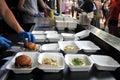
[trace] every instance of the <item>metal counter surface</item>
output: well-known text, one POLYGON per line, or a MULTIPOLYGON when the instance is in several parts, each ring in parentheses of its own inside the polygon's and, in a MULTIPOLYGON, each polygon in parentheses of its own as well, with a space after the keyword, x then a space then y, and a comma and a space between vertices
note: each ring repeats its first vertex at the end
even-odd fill
POLYGON ((90 32, 99 38, 113 47, 119 51, 120 51, 120 38, 116 37, 113 35, 109 34, 109 33, 95 27, 91 25, 89 26, 82 26, 86 28, 85 29, 91 30, 90 31, 90 32))
MULTIPOLYGON (((110 45, 119 51, 120 51, 120 38, 116 37, 113 35, 109 34, 109 33, 102 30, 92 25, 88 25, 90 26, 83 26, 84 28, 90 30, 92 34, 96 35, 98 38, 102 39, 102 40, 110 45)), ((80 25, 80 24, 79 20, 75 19, 78 24, 80 25)))

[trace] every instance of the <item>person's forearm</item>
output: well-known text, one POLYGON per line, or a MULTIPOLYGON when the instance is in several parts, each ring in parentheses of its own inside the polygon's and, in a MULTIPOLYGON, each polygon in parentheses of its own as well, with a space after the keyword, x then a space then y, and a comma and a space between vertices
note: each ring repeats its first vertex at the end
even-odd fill
POLYGON ((46 9, 51 10, 51 9, 43 0, 39 0, 40 3, 43 8, 46 9))
POLYGON ((34 13, 28 10, 24 7, 25 0, 19 0, 18 8, 19 10, 20 11, 25 14, 32 16, 34 16, 34 13))
POLYGON ((17 21, 15 17, 11 11, 7 8, 2 15, 7 24, 12 28, 18 33, 22 31, 23 31, 23 30, 17 21))
POLYGON ((46 4, 45 8, 51 11, 52 9, 46 4))
POLYGON ((35 16, 33 15, 35 14, 25 9, 24 7, 18 6, 18 9, 25 14, 27 14, 31 16, 35 16))

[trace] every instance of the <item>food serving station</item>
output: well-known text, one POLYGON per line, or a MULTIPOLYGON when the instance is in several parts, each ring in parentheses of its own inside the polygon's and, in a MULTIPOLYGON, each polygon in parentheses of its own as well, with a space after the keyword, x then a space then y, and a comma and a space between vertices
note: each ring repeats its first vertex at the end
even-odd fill
POLYGON ((6 57, 1 60, 3 62, 1 66, 1 75, 2 73, 0 80, 51 80, 101 80, 119 80, 120 78, 120 57, 119 59, 120 53, 120 39, 95 27, 91 25, 81 25, 76 21, 77 22, 72 22, 66 21, 66 23, 63 22, 58 20, 46 19, 47 20, 42 19, 44 20, 43 22, 39 21, 36 25, 32 27, 30 31, 35 36, 37 41, 36 44, 38 45, 37 50, 28 50, 24 49, 22 45, 17 45, 17 47, 12 47, 12 51, 8 51, 3 55, 6 57), (33 63, 31 68, 15 68, 14 65, 16 56, 20 55, 23 54, 30 56, 33 62, 33 63), (43 66, 41 62, 43 58, 49 58, 56 59, 58 63, 57 66, 47 65, 46 67, 45 63, 43 66), (78 63, 72 62, 75 58, 79 58, 83 59, 83 66, 78 65, 78 63), (70 27, 62 27, 66 25, 70 27), (74 24, 72 27, 69 25, 74 24), (72 46, 73 49, 71 49, 71 44, 72 46), (66 45, 68 47, 65 49, 66 45))

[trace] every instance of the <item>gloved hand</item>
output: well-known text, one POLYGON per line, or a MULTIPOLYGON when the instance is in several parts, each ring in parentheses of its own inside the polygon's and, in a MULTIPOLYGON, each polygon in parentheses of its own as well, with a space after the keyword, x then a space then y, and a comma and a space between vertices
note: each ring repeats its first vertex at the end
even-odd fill
POLYGON ((57 16, 59 16, 59 12, 58 14, 55 10, 54 13, 54 15, 57 16))
POLYGON ((13 42, 1 36, 0 37, 0 48, 10 48, 11 46, 11 42, 13 42))
POLYGON ((34 17, 40 17, 40 15, 36 13, 35 12, 34 17))
POLYGON ((35 42, 36 40, 34 36, 29 32, 21 31, 23 32, 21 32, 18 34, 20 38, 23 42, 26 42, 26 38, 28 42, 35 42))

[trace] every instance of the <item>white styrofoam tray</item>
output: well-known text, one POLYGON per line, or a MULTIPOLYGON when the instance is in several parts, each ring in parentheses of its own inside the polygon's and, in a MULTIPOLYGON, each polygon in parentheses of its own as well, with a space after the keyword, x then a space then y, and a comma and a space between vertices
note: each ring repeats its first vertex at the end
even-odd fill
POLYGON ((75 40, 75 38, 74 34, 70 33, 61 33, 62 37, 63 35, 64 40, 75 40))
POLYGON ((55 23, 57 29, 60 30, 65 30, 63 29, 67 28, 67 22, 60 20, 56 20, 55 23))
POLYGON ((120 64, 115 60, 111 57, 106 55, 91 55, 90 57, 94 62, 95 65, 98 70, 101 70, 112 71, 116 70, 119 66, 120 68, 120 64))
POLYGON ((77 26, 77 22, 75 21, 69 21, 68 23, 67 21, 67 26, 69 30, 74 30, 77 26))
POLYGON ((75 34, 75 36, 80 37, 78 38, 82 39, 89 36, 90 32, 89 30, 85 30, 81 31, 75 34))
POLYGON ((46 38, 46 35, 34 35, 36 39, 36 42, 45 42, 46 38))
POLYGON ((75 41, 75 43, 79 48, 80 49, 84 50, 84 52, 93 53, 97 51, 98 50, 100 50, 100 48, 92 42, 90 41, 75 41))
POLYGON ((70 17, 66 16, 62 19, 65 21, 73 21, 74 20, 73 17, 70 17))
POLYGON ((54 42, 63 41, 63 37, 59 34, 47 34, 46 37, 49 41, 50 42, 54 42))
POLYGON ((79 49, 75 43, 73 42, 75 41, 58 41, 59 46, 62 51, 64 51, 64 53, 68 54, 66 53, 73 54, 74 54, 78 52, 79 50, 79 49), (65 50, 66 45, 67 46, 71 46, 74 47, 74 50, 65 50))
POLYGON ((6 67, 6 69, 11 70, 15 73, 17 74, 24 73, 28 73, 32 72, 33 69, 36 68, 37 64, 38 64, 37 61, 38 52, 18 52, 10 62, 6 67), (32 67, 30 68, 16 68, 15 65, 15 59, 18 55, 19 57, 21 55, 26 55, 30 57, 32 61, 32 67))
POLYGON ((55 20, 63 20, 65 18, 62 16, 55 16, 55 20))
POLYGON ((39 64, 38 68, 44 71, 45 72, 59 72, 59 71, 64 69, 65 65, 64 58, 62 54, 63 53, 57 53, 49 52, 45 52, 40 54, 39 54, 38 58, 38 62, 39 64), (46 64, 42 64, 42 62, 44 58, 52 59, 57 61, 57 65, 46 64))
POLYGON ((119 69, 120 65, 116 60, 111 57, 107 55, 94 55, 88 56, 84 54, 66 54, 65 57, 65 62, 72 72, 73 71, 90 71, 88 70, 92 69, 93 65, 95 65, 95 66, 98 70, 109 71, 115 71, 118 67, 119 69), (87 65, 79 66, 71 65, 71 63, 73 58, 79 58, 83 60, 86 64, 87 65))
POLYGON ((93 64, 87 55, 83 54, 66 54, 65 57, 65 61, 68 66, 69 67, 71 71, 89 71, 91 68, 93 64), (72 61, 74 58, 78 58, 82 60, 85 64, 86 65, 72 65, 72 61))
POLYGON ((34 31, 30 32, 33 34, 37 34, 41 35, 45 34, 44 31, 34 31))
POLYGON ((50 52, 59 52, 60 50, 58 43, 50 43, 46 44, 43 44, 41 47, 41 51, 50 52))
POLYGON ((55 31, 44 31, 45 34, 57 34, 59 32, 55 31))

